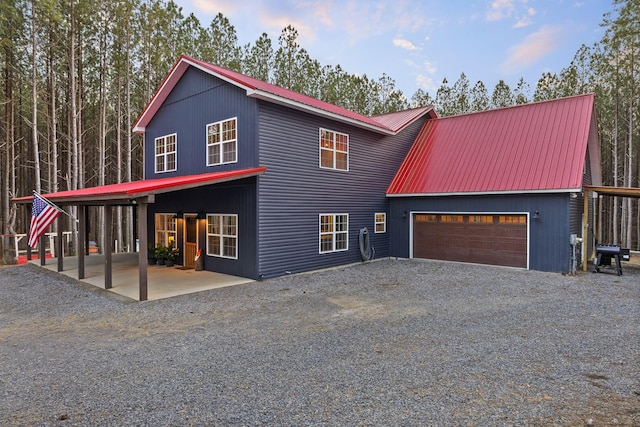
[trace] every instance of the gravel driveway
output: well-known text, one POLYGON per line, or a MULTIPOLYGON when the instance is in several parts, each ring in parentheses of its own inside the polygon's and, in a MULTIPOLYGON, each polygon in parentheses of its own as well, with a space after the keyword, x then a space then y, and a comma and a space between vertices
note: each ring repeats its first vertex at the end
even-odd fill
POLYGON ((624 266, 624 275, 581 273, 574 277, 517 269, 427 261, 387 259, 338 269, 290 276, 157 301, 135 302, 30 265, 0 269, 0 425, 83 426, 219 426, 522 426, 558 426, 611 425, 640 426, 640 269, 624 266))

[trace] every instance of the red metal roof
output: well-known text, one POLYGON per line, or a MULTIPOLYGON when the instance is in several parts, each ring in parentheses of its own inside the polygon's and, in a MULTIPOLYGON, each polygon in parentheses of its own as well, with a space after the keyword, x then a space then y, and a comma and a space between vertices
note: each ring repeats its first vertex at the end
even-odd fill
POLYGON ((396 112, 373 116, 372 118, 381 124, 391 129, 399 130, 411 123, 418 118, 423 116, 425 113, 429 113, 432 119, 438 117, 432 106, 425 106, 396 112))
POLYGON ((338 120, 346 121, 355 125, 386 134, 395 134, 409 123, 432 110, 432 106, 409 111, 412 112, 402 116, 405 120, 395 120, 391 122, 387 120, 366 116, 323 101, 235 72, 182 54, 141 114, 134 125, 134 132, 143 133, 146 127, 184 73, 191 65, 246 90, 248 96, 261 99, 317 114, 328 116, 338 120))
MULTIPOLYGON (((572 97, 431 120, 426 122, 387 191, 388 196, 411 195, 427 195, 576 190, 581 189, 587 146, 593 144, 591 152, 599 161, 599 144, 595 127, 594 94, 587 94, 572 97)), ((599 167, 591 173, 599 174, 599 167)))
MULTIPOLYGON (((42 195, 53 202, 86 202, 100 200, 118 201, 127 200, 152 194, 157 194, 234 180, 262 174, 267 170, 265 166, 256 168, 219 172, 144 180, 86 188, 45 194, 42 195)), ((31 202, 33 195, 13 199, 14 202, 31 202)))

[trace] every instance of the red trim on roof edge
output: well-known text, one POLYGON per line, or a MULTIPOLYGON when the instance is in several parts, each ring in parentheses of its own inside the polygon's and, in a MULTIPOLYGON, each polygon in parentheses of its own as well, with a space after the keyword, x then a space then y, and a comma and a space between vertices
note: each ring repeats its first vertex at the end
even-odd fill
MULTIPOLYGON (((192 175, 151 179, 99 186, 53 193, 42 195, 53 202, 60 199, 71 200, 76 199, 80 201, 104 196, 104 199, 123 197, 137 197, 150 194, 158 194, 203 185, 212 184, 254 176, 262 174, 266 171, 266 167, 254 168, 192 175)), ((34 196, 24 196, 12 199, 13 202, 30 202, 34 196)))

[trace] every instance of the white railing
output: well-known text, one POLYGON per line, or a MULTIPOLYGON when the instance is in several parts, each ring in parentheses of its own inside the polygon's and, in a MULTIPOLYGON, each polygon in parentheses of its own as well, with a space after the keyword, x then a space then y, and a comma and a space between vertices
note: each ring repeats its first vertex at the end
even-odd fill
MULTIPOLYGON (((56 257, 55 248, 55 239, 57 236, 57 232, 52 232, 48 233, 44 233, 47 238, 45 240, 45 255, 49 253, 52 257, 56 257)), ((27 253, 27 249, 19 249, 19 243, 23 238, 27 237, 27 234, 14 234, 14 246, 16 257, 27 253)), ((66 232, 62 232, 63 243, 62 248, 64 255, 64 247, 68 248, 68 244, 70 240, 72 232, 68 231, 66 232)))

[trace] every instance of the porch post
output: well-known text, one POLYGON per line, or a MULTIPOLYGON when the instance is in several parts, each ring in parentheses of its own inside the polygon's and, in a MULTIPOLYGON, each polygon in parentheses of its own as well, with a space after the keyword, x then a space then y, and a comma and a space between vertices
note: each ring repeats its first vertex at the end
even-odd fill
POLYGON ((79 222, 78 227, 77 246, 78 268, 78 279, 85 279, 85 242, 86 238, 85 234, 86 226, 86 206, 82 205, 78 205, 78 218, 79 222))
POLYGON ((62 238, 63 238, 63 234, 62 234, 64 219, 63 215, 59 215, 57 219, 57 240, 56 244, 57 264, 57 271, 59 272, 63 271, 63 258, 64 254, 62 238))
POLYGON ((104 273, 105 275, 105 289, 112 289, 112 255, 111 251, 112 231, 112 205, 104 205, 104 248, 103 248, 105 259, 104 273))
POLYGON ((137 209, 138 213, 138 227, 139 249, 139 300, 144 301, 148 299, 147 280, 147 240, 147 201, 139 200, 137 209))
POLYGON ((45 266, 46 264, 46 252, 45 248, 46 236, 45 234, 42 234, 39 239, 39 247, 38 247, 40 262, 40 266, 45 266))
POLYGON ((589 191, 584 187, 583 198, 583 231, 582 248, 583 268, 583 272, 587 272, 587 266, 588 256, 586 252, 588 243, 588 221, 589 217, 588 213, 589 201, 589 191))

